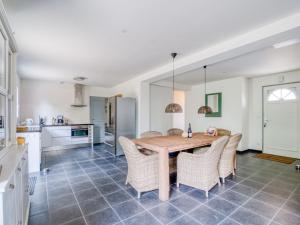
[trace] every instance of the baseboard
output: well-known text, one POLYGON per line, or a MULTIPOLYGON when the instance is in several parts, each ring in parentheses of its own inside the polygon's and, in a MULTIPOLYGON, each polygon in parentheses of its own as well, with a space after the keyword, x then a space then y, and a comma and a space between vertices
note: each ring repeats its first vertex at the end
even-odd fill
POLYGON ((237 154, 241 154, 252 153, 262 153, 262 150, 248 149, 247 150, 241 151, 237 151, 237 154))

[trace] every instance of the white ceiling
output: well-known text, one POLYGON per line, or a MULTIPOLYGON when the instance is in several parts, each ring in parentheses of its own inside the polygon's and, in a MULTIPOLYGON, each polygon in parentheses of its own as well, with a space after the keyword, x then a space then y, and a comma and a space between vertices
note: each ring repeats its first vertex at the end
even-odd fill
MULTIPOLYGON (((277 49, 271 47, 257 51, 241 56, 212 65, 207 66, 207 82, 212 81, 242 76, 249 77, 260 76, 264 75, 284 72, 293 70, 300 69, 300 44, 294 45, 277 49)), ((176 75, 175 80, 177 84, 192 85, 198 84, 204 82, 204 72, 203 68, 199 68, 199 69, 184 73, 176 75)), ((158 82, 164 82, 171 83, 173 78, 169 77, 158 82)), ((300 41, 300 35, 299 38, 300 41)))
POLYGON ((169 52, 176 51, 185 56, 218 43, 234 37, 300 11, 300 0, 228 0, 224 1, 216 0, 168 0, 164 1, 158 0, 149 1, 145 0, 83 0, 39 0, 3 0, 19 49, 19 56, 18 73, 25 78, 66 81, 72 81, 73 76, 83 76, 88 77, 87 84, 103 86, 112 86, 145 72, 170 62, 169 52))

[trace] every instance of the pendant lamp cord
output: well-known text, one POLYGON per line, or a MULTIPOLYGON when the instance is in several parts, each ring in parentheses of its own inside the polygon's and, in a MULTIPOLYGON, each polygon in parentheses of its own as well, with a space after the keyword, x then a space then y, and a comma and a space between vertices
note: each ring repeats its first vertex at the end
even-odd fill
POLYGON ((205 64, 204 69, 204 74, 205 78, 204 76, 205 80, 205 85, 204 83, 205 87, 205 96, 206 94, 206 70, 207 66, 205 64))
POLYGON ((173 103, 175 98, 174 97, 174 93, 175 87, 174 89, 175 84, 174 79, 175 74, 174 71, 174 63, 175 57, 173 57, 173 94, 172 92, 173 96, 173 103))

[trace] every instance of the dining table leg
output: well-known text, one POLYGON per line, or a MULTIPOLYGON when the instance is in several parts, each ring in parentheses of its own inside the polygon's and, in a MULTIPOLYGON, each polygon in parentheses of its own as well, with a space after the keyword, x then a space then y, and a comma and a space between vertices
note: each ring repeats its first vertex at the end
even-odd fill
POLYGON ((169 170, 169 155, 168 151, 160 151, 159 154, 159 199, 162 201, 167 201, 169 198, 170 185, 169 170))

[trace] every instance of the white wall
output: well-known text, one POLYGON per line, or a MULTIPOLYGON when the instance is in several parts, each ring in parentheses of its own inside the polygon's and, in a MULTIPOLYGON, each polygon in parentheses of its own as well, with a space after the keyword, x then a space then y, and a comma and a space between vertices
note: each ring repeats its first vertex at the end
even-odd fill
POLYGON ((273 85, 294 82, 300 82, 300 70, 276 74, 272 74, 267 76, 259 77, 249 79, 249 148, 252 149, 262 150, 262 90, 263 86, 273 85))
POLYGON ((173 120, 172 127, 174 128, 185 129, 185 104, 186 100, 185 97, 185 91, 177 90, 175 90, 174 93, 174 102, 180 104, 182 106, 183 112, 184 113, 174 113, 172 116, 173 120))
POLYGON ((139 78, 132 79, 116 86, 111 89, 112 93, 112 95, 121 94, 125 97, 131 97, 136 99, 136 106, 137 114, 136 112, 137 117, 136 119, 137 129, 136 134, 137 132, 137 136, 143 132, 151 130, 150 129, 150 85, 148 82, 144 82, 143 83, 142 78, 138 77, 139 78))
POLYGON ((228 79, 224 80, 207 83, 207 93, 213 93, 222 92, 222 117, 206 117, 203 115, 197 113, 199 107, 205 104, 204 89, 204 84, 192 86, 191 90, 186 92, 186 130, 189 122, 191 124, 193 132, 201 131, 205 131, 209 126, 228 129, 232 131, 232 133, 243 133, 243 140, 240 146, 239 150, 245 150, 249 147, 247 142, 248 140, 247 133, 248 123, 245 123, 247 119, 247 114, 244 114, 248 111, 247 108, 247 79, 239 77, 239 78, 228 79))
POLYGON ((166 134, 167 130, 171 128, 172 128, 173 119, 172 114, 169 114, 165 113, 165 107, 170 103, 173 101, 172 90, 171 88, 154 85, 150 85, 150 130, 162 132, 164 134, 166 134))
POLYGON ((84 123, 89 122, 89 96, 97 96, 106 97, 111 96, 111 90, 107 88, 103 88, 90 86, 86 86, 84 90, 85 99, 85 103, 88 107, 78 108, 74 108, 70 106, 74 101, 74 89, 73 84, 61 84, 58 82, 45 81, 33 80, 27 80, 21 79, 20 113, 20 117, 21 121, 27 118, 33 118, 36 124, 38 121, 39 115, 47 118, 47 124, 52 122, 51 118, 60 115, 64 115, 70 122, 75 123, 84 123))

